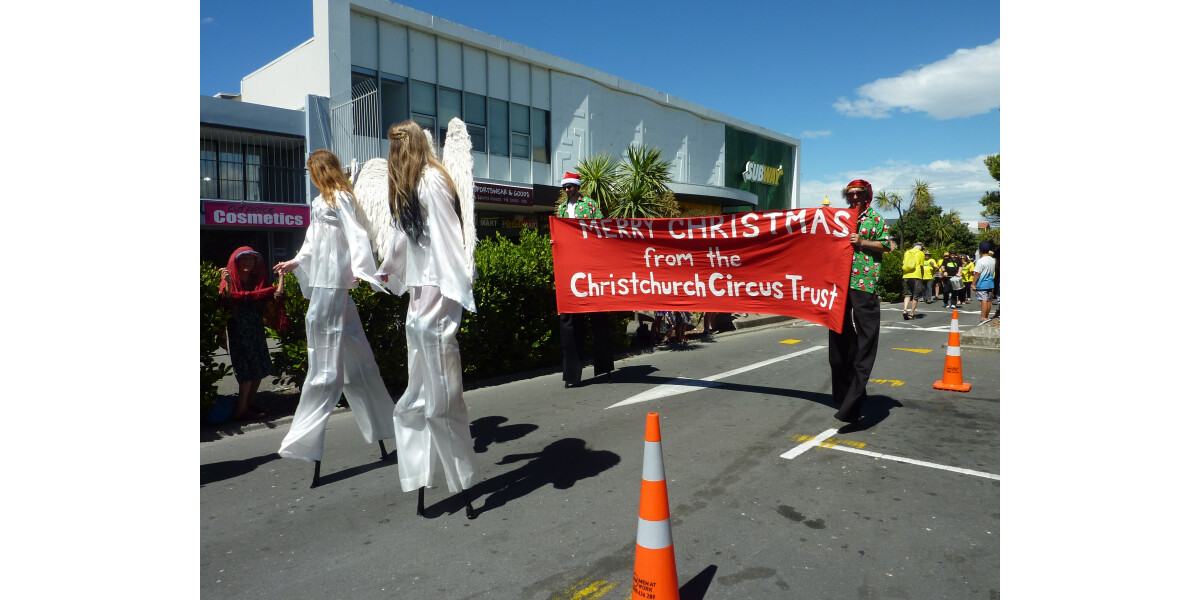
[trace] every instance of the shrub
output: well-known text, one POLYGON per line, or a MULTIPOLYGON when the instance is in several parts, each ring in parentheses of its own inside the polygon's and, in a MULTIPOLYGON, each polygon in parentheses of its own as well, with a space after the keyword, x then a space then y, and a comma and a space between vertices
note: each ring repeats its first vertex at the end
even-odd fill
POLYGON ((220 305, 218 296, 220 277, 218 267, 203 260, 200 265, 200 406, 202 414, 214 405, 217 395, 217 383, 231 371, 231 366, 218 364, 214 357, 220 345, 230 313, 220 305))
POLYGON ((553 281, 553 272, 549 238, 528 230, 522 230, 517 244, 498 235, 478 241, 476 248, 477 277, 474 289, 478 313, 465 315, 459 339, 463 357, 464 379, 473 380, 550 365, 561 359, 553 281))
POLYGON ((896 250, 884 253, 883 258, 880 277, 877 287, 882 302, 897 302, 903 299, 902 269, 903 251, 896 250))
MULTIPOLYGON (((464 312, 462 324, 457 337, 461 350, 464 380, 471 381, 553 365, 561 361, 561 354, 549 238, 525 229, 516 243, 499 236, 480 240, 476 247, 477 278, 474 287, 477 313, 464 312)), ((407 385, 407 345, 404 327, 409 295, 398 297, 375 292, 367 283, 350 292, 385 383, 394 396, 407 385)), ((282 383, 301 386, 307 371, 305 319, 308 305, 293 274, 283 277, 286 311, 291 322, 288 331, 278 336, 281 349, 273 356, 274 372, 282 383)), ((614 353, 625 350, 629 344, 625 331, 629 318, 628 313, 613 313, 611 320, 614 353)))

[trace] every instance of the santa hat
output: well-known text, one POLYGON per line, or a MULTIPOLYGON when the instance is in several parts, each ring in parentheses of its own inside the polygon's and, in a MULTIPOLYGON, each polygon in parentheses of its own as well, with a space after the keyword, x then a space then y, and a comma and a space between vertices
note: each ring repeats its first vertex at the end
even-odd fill
POLYGON ((564 186, 569 184, 580 185, 581 181, 579 175, 571 172, 567 171, 564 176, 560 185, 564 186))

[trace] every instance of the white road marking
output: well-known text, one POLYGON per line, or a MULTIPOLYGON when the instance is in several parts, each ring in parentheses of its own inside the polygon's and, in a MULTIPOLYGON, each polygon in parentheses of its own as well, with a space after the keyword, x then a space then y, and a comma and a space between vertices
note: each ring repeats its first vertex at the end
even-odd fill
POLYGON ((783 458, 791 460, 811 448, 822 443, 827 439, 837 433, 837 429, 832 428, 823 432, 815 437, 780 455, 783 458))
POLYGON ((826 348, 826 346, 815 346, 810 348, 771 359, 701 379, 681 378, 676 378, 666 383, 607 407, 607 409, 648 401, 707 388, 718 387, 722 385, 718 380, 772 364, 798 356, 826 348))
MULTIPOLYGON (((982 477, 1000 481, 999 475, 968 469, 938 464, 925 461, 890 455, 869 451, 858 448, 836 444, 821 447, 868 456, 879 459, 884 459, 916 465, 939 469, 957 473, 982 477)), ((821 444, 838 431, 834 429, 830 429, 781 455, 782 458, 792 459, 811 448, 821 444)))

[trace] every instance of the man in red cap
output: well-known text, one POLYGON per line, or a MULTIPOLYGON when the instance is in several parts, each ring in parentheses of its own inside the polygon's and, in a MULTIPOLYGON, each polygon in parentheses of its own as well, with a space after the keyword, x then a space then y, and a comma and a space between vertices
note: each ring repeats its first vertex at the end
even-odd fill
MULTIPOLYGON (((560 314, 560 340, 563 352, 563 375, 564 387, 578 386, 581 382, 586 331, 584 323, 589 320, 593 336, 593 377, 609 373, 609 382, 614 365, 609 318, 606 312, 595 313, 560 314)), ((580 175, 567 171, 562 181, 562 188, 567 192, 567 199, 558 205, 556 216, 562 218, 589 219, 604 218, 597 202, 580 193, 580 175)))
POLYGON ((890 250, 887 225, 882 215, 870 207, 873 191, 870 182, 859 179, 849 183, 843 191, 843 197, 858 214, 858 229, 848 236, 848 241, 854 248, 849 285, 846 299, 841 333, 829 332, 829 362, 832 374, 832 395, 835 405, 840 407, 834 417, 849 424, 853 429, 861 418, 867 395, 866 390, 877 352, 880 327, 880 304, 876 289, 880 274, 883 254, 890 250))

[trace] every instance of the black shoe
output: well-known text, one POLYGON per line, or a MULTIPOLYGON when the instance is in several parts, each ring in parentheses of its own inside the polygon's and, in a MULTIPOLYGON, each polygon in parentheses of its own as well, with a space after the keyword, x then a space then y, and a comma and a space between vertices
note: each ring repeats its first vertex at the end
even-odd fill
POLYGON ((909 320, 911 319, 910 315, 906 312, 904 313, 903 314, 903 319, 905 320, 909 320))

